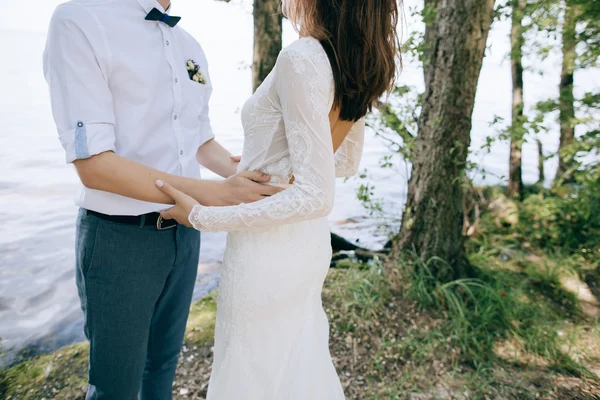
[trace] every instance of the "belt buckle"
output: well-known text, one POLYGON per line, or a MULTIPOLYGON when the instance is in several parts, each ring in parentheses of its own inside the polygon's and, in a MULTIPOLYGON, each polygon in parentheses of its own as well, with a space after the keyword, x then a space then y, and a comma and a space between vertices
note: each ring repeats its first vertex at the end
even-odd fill
POLYGON ((162 216, 159 216, 157 220, 156 226, 157 230, 161 231, 164 230, 175 228, 177 225, 178 224, 174 224, 170 226, 164 227, 163 226, 163 222, 165 221, 162 216))

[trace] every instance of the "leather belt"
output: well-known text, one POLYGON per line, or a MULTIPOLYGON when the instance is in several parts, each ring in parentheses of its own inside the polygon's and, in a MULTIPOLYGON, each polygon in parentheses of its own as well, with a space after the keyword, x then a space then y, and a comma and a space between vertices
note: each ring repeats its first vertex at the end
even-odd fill
POLYGON ((113 216, 104 214, 89 210, 86 209, 87 215, 92 215, 103 220, 111 222, 133 225, 136 225, 140 227, 152 226, 159 230, 165 230, 177 227, 178 224, 176 220, 170 219, 166 220, 161 217, 159 213, 154 212, 137 216, 113 216))

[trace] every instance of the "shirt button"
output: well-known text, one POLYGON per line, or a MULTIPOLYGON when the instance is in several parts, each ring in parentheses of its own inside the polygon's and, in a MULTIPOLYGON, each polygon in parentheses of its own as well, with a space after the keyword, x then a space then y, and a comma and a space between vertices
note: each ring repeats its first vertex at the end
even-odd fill
POLYGON ((171 44, 170 43, 167 39, 166 44, 167 46, 171 44))
POLYGON ((174 120, 177 120, 178 118, 178 117, 176 114, 174 117, 174 120))
POLYGON ((183 151, 180 151, 180 155, 183 155, 183 151))
POLYGON ((178 78, 175 78, 175 83, 179 82, 178 81, 178 78))

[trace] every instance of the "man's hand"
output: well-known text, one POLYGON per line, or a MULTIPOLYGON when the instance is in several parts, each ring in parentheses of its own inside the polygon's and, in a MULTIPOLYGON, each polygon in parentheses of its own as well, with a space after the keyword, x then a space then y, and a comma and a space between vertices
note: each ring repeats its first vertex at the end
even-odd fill
POLYGON ((257 171, 243 171, 230 177, 221 183, 222 185, 217 196, 220 198, 222 205, 237 205, 243 203, 250 203, 261 200, 265 197, 271 196, 283 190, 284 189, 264 184, 270 181, 270 176, 257 171))

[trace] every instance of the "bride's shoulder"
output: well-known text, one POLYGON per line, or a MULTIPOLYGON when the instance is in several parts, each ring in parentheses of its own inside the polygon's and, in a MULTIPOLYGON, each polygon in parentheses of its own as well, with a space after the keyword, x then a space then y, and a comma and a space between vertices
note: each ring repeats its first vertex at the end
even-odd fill
POLYGON ((283 49, 281 53, 292 52, 302 52, 308 54, 316 54, 320 53, 324 51, 319 41, 312 37, 303 37, 294 41, 283 49))
POLYGON ((319 41, 317 39, 310 37, 303 37, 293 42, 282 50, 278 58, 278 64, 291 65, 298 74, 304 70, 304 66, 308 63, 320 69, 323 68, 329 68, 329 61, 327 55, 319 41))

